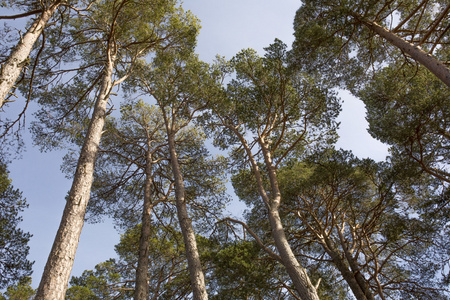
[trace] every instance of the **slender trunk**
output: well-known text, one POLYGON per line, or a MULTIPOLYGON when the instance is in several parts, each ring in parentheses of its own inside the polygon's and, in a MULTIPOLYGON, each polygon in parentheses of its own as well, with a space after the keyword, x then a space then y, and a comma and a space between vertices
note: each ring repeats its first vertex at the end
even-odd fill
POLYGON ((25 34, 20 40, 9 56, 5 63, 1 65, 0 70, 0 108, 5 104, 7 96, 11 89, 12 89, 24 66, 28 64, 29 55, 35 43, 41 34, 47 23, 55 11, 60 5, 62 1, 60 0, 56 0, 47 8, 41 14, 32 24, 25 34))
POLYGON ((203 272, 198 251, 194 232, 191 221, 188 216, 187 208, 185 198, 185 191, 183 179, 177 157, 175 146, 175 139, 173 131, 168 131, 168 139, 171 164, 175 181, 175 191, 177 212, 184 241, 185 244, 191 283, 192 285, 194 300, 208 300, 203 272))
POLYGON ((360 272, 358 264, 353 257, 353 256, 346 243, 345 239, 341 230, 338 230, 338 233, 341 245, 344 252, 344 257, 345 257, 354 277, 361 289, 365 292, 366 296, 370 296, 372 297, 367 299, 373 300, 374 298, 372 294, 369 294, 370 290, 365 277, 360 272))
POLYGON ((266 143, 260 138, 260 144, 262 152, 264 156, 266 166, 269 172, 269 176, 272 192, 272 198, 269 202, 268 215, 272 231, 272 235, 274 239, 276 247, 279 253, 285 267, 294 285, 302 300, 319 300, 316 288, 312 284, 306 270, 302 267, 296 258, 288 242, 279 214, 279 209, 281 202, 281 195, 276 174, 276 170, 266 143))
POLYGON ((68 284, 81 232, 84 222, 85 213, 90 196, 91 187, 93 179, 94 167, 107 111, 107 104, 110 92, 113 85, 112 81, 112 77, 114 66, 115 56, 112 56, 105 68, 101 88, 95 104, 93 115, 80 154, 71 189, 66 204, 58 231, 51 251, 47 261, 35 299, 38 300, 61 300, 65 298, 65 294, 68 284))
POLYGON ((146 165, 146 169, 145 171, 146 177, 144 189, 144 203, 143 208, 141 234, 139 246, 138 266, 136 272, 136 279, 134 297, 135 300, 149 300, 149 279, 148 275, 149 259, 149 240, 152 234, 151 229, 151 211, 152 207, 151 196, 152 174, 151 172, 152 164, 152 154, 150 150, 150 142, 147 150, 146 165))
POLYGON ((293 252, 288 242, 279 214, 279 208, 281 201, 281 194, 279 190, 275 167, 272 162, 268 149, 268 145, 261 137, 258 141, 265 159, 265 163, 269 172, 269 177, 273 194, 272 199, 267 195, 262 182, 262 177, 257 163, 253 155, 249 146, 244 138, 234 126, 226 126, 236 134, 245 150, 251 165, 252 170, 257 182, 258 192, 261 198, 266 205, 268 210, 268 216, 272 232, 276 247, 280 255, 282 262, 286 269, 293 283, 296 290, 302 300, 319 300, 316 289, 311 282, 305 269, 300 265, 293 252))
POLYGON ((311 282, 306 270, 300 265, 293 252, 287 240, 281 220, 277 209, 269 209, 269 219, 275 244, 285 267, 299 295, 302 300, 319 300, 316 289, 311 282))
POLYGON ((447 67, 440 61, 423 50, 418 46, 412 44, 375 22, 367 21, 362 22, 371 30, 386 40, 391 44, 410 56, 425 67, 443 82, 450 87, 450 69, 447 67))

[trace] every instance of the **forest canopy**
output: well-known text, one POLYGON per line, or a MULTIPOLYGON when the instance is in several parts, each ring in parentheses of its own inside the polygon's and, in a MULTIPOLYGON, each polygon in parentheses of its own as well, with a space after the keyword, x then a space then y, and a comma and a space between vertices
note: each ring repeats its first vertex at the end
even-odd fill
POLYGON ((450 4, 441 0, 373 0, 369 1, 303 0, 292 21, 295 39, 291 47, 277 37, 260 52, 248 47, 227 58, 217 55, 213 62, 201 61, 197 46, 201 21, 178 0, 50 0, 42 1, 0 1, 4 23, 1 28, 0 71, 0 290, 0 299, 196 299, 361 299, 450 299, 450 172, 449 168, 450 126, 450 4), (20 229, 21 212, 28 207, 19 190, 14 189, 6 167, 20 157, 29 142, 24 133, 31 132, 34 145, 44 152, 64 153, 62 172, 71 181, 59 227, 37 290, 31 287, 32 262, 28 260, 30 234, 20 229), (348 149, 338 149, 341 91, 345 89, 365 105, 369 134, 390 148, 384 161, 357 156, 348 149), (110 218, 122 236, 115 248, 116 256, 99 263, 79 276, 70 276, 84 222, 99 222, 110 218), (247 210, 236 217, 227 210, 241 200, 247 210), (26 30, 19 34, 8 21, 26 19, 26 30), (16 113, 12 104, 23 103, 16 113), (30 124, 25 117, 31 113, 34 119, 30 124))

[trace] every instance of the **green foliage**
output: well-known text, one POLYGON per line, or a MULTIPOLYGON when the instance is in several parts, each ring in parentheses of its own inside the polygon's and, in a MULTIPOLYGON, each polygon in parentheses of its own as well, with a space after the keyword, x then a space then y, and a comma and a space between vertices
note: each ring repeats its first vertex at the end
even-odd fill
POLYGON ((137 62, 156 50, 175 48, 190 49, 194 47, 199 27, 197 19, 190 12, 186 12, 178 5, 178 1, 147 0, 141 1, 123 0, 119 1, 95 1, 92 7, 84 14, 63 15, 66 26, 62 29, 58 28, 49 28, 46 37, 48 44, 41 54, 41 62, 38 66, 36 78, 32 82, 36 86, 31 97, 38 100, 42 108, 35 114, 39 121, 34 123, 32 129, 36 142, 45 150, 67 147, 74 144, 80 146, 83 142, 98 89, 102 80, 105 63, 115 57, 112 81, 127 77, 135 67, 137 62))
POLYGON ((446 182, 450 182, 450 176, 446 168, 450 159, 449 154, 450 138, 448 134, 450 127, 450 112, 448 108, 450 104, 450 92, 447 86, 422 67, 410 66, 404 66, 400 71, 394 66, 390 66, 383 69, 359 94, 367 108, 367 119, 369 123, 369 131, 373 137, 392 146, 391 151, 392 161, 413 172, 420 169, 446 182))
POLYGON ((331 84, 344 85, 352 89, 356 89, 363 85, 366 79, 370 78, 370 71, 376 71, 388 62, 406 60, 402 53, 388 42, 374 33, 366 26, 366 22, 374 22, 389 29, 402 38, 412 43, 419 44, 426 52, 431 51, 439 59, 447 62, 448 56, 436 49, 444 48, 448 40, 448 35, 444 34, 449 22, 447 18, 436 24, 429 36, 425 36, 431 25, 448 4, 444 1, 438 0, 422 2, 417 0, 399 1, 363 0, 353 1, 331 0, 324 1, 312 0, 306 0, 298 10, 294 21, 295 37, 292 53, 294 67, 317 73, 327 78, 331 84))
MULTIPOLYGON (((338 124, 334 121, 340 110, 340 104, 334 93, 326 88, 317 77, 288 67, 289 61, 289 56, 286 50, 287 46, 278 39, 266 49, 265 57, 259 57, 253 49, 242 50, 231 60, 230 65, 235 73, 235 77, 227 86, 225 94, 221 97, 217 98, 204 122, 209 133, 214 133, 215 138, 214 144, 222 148, 229 148, 236 146, 233 150, 233 157, 237 160, 245 154, 242 148, 238 135, 230 129, 234 127, 240 135, 245 136, 251 146, 261 138, 267 142, 276 164, 292 155, 303 153, 308 149, 313 149, 335 141, 338 124)), ((241 168, 242 164, 236 167, 241 168)))
POLYGON ((0 258, 0 288, 4 288, 15 283, 31 274, 32 262, 27 260, 29 249, 28 243, 32 234, 23 232, 18 226, 22 219, 19 214, 28 206, 20 191, 16 189, 14 189, 8 176, 8 172, 4 164, 0 164, 0 258))
POLYGON ((88 300, 107 299, 111 297, 115 299, 130 299, 133 289, 129 287, 129 283, 123 280, 122 276, 117 269, 117 265, 114 258, 95 266, 95 270, 85 270, 80 277, 72 277, 70 283, 71 287, 66 291, 66 299, 75 300, 87 299, 88 300))
MULTIPOLYGON (((296 238, 296 247, 298 255, 306 255, 318 268, 320 274, 324 269, 323 256, 328 257, 341 272, 338 261, 343 260, 347 267, 356 263, 359 271, 365 274, 365 278, 377 278, 385 288, 384 293, 393 297, 401 297, 402 290, 408 291, 413 299, 430 299, 440 293, 438 289, 443 288, 436 276, 438 270, 444 270, 445 261, 448 254, 444 254, 447 242, 441 242, 440 229, 434 222, 415 216, 419 211, 410 206, 410 194, 398 193, 398 187, 402 182, 388 164, 358 159, 348 152, 342 151, 328 150, 316 153, 303 162, 296 163, 279 171, 280 188, 284 199, 283 211, 290 225, 289 229, 296 238), (356 256, 351 260, 346 256, 346 249, 352 249, 351 254, 356 256), (403 207, 408 207, 409 211, 404 211, 403 207), (394 283, 388 278, 396 278, 394 283)), ((366 281, 371 288, 374 295, 378 293, 377 284, 371 279, 366 281)))
POLYGON ((31 286, 31 277, 22 277, 16 285, 9 286, 3 296, 1 292, 0 294, 0 300, 28 300, 33 299, 34 293, 35 295, 35 291, 31 286))
POLYGON ((278 272, 277 263, 271 259, 262 255, 262 251, 256 243, 247 241, 241 241, 221 245, 213 251, 209 252, 208 258, 214 268, 209 280, 211 292, 211 299, 267 299, 267 297, 274 297, 279 291, 277 287, 278 281, 278 272))
MULTIPOLYGON (((119 257, 119 261, 112 259, 97 265, 94 271, 86 271, 79 277, 73 277, 70 282, 71 286, 67 292, 66 299, 108 299, 108 297, 118 297, 116 299, 131 299, 134 291, 135 270, 138 258, 139 241, 141 232, 141 224, 128 229, 121 237, 120 242, 115 248, 119 257)), ((159 226, 155 225, 152 229, 153 234, 150 243, 149 287, 151 296, 155 299, 173 299, 178 297, 183 300, 190 292, 190 283, 187 269, 184 245, 182 239, 181 233, 170 227, 159 226)))

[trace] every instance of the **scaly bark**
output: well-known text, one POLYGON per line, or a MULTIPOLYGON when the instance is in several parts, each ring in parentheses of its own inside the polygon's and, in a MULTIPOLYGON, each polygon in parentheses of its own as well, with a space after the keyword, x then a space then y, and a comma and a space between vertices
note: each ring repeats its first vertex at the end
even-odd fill
MULTIPOLYGON (((193 231, 192 222, 188 215, 185 197, 185 190, 183 178, 177 156, 175 145, 175 132, 168 128, 167 132, 171 164, 173 172, 175 185, 176 207, 182 233, 186 249, 186 253, 187 257, 191 283, 193 291, 194 300, 206 300, 208 299, 203 272, 197 247, 194 230, 193 231)), ((165 116, 166 126, 168 126, 166 117, 165 116)))
MULTIPOLYGON (((351 289, 356 299, 361 300, 375 300, 366 281, 358 270, 354 271, 349 270, 349 266, 346 264, 344 259, 340 253, 334 247, 333 243, 327 235, 322 232, 321 243, 324 249, 332 259, 333 263, 339 271, 344 279, 347 283, 351 289)), ((349 253, 347 247, 343 244, 346 260, 351 259, 351 261, 354 262, 353 257, 349 253)), ((353 262, 353 267, 355 264, 353 262)))
MULTIPOLYGON (((273 163, 267 143, 260 137, 259 142, 264 158, 266 166, 269 172, 269 176, 272 192, 271 200, 265 192, 260 196, 267 199, 265 200, 268 204, 268 215, 272 231, 272 235, 274 239, 276 247, 279 252, 280 256, 287 271, 301 299, 306 300, 319 300, 318 294, 316 289, 310 280, 306 270, 300 264, 296 258, 288 242, 279 214, 279 208, 281 204, 281 195, 276 174, 276 169, 273 163)), ((262 191, 262 181, 257 183, 261 186, 262 191)))
POLYGON ((27 31, 20 40, 9 56, 5 63, 1 65, 0 72, 0 108, 6 103, 6 99, 8 94, 12 89, 24 66, 28 64, 29 55, 35 43, 43 31, 48 22, 57 8, 61 5, 62 1, 60 0, 56 0, 42 12, 40 16, 35 20, 27 31))
POLYGON ((268 148, 268 144, 260 137, 258 141, 264 156, 266 166, 269 172, 269 177, 273 196, 269 197, 264 188, 261 174, 257 163, 252 153, 250 148, 245 139, 238 131, 236 127, 223 124, 227 127, 238 137, 246 153, 250 163, 252 171, 256 180, 259 194, 268 209, 268 216, 275 244, 281 258, 282 263, 285 267, 292 281, 297 292, 302 300, 319 300, 316 288, 312 284, 306 270, 300 264, 296 258, 288 242, 279 214, 279 209, 281 202, 281 196, 276 175, 276 169, 272 161, 268 148))
POLYGON ((146 168, 145 171, 146 177, 144 189, 144 203, 143 208, 141 234, 139 246, 138 264, 136 272, 136 279, 134 297, 135 300, 149 300, 149 276, 148 272, 149 262, 149 240, 151 236, 151 211, 153 207, 151 199, 152 171, 152 152, 150 151, 151 143, 149 142, 147 146, 146 168))
POLYGON ((94 110, 79 158, 71 189, 66 204, 62 218, 53 246, 47 261, 35 299, 38 300, 62 300, 64 299, 83 225, 87 206, 90 196, 91 187, 93 180, 94 166, 104 125, 107 112, 107 105, 110 92, 113 86, 112 78, 115 60, 115 55, 110 55, 105 69, 100 90, 95 105, 94 110))
POLYGON ((450 69, 443 63, 423 50, 420 47, 410 43, 384 27, 380 25, 375 22, 369 21, 362 21, 369 29, 376 33, 391 44, 410 56, 425 67, 443 82, 450 87, 450 69))

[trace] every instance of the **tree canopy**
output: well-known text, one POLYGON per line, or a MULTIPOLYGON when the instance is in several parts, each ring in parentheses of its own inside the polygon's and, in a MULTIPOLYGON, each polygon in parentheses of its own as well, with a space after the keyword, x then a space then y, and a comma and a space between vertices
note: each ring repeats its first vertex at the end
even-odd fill
POLYGON ((293 21, 296 38, 291 48, 277 38, 260 53, 247 47, 229 59, 219 56, 211 63, 203 62, 195 51, 200 21, 177 0, 4 1, 0 6, 21 10, 17 15, 0 16, 0 19, 30 18, 28 29, 19 42, 7 26, 1 30, 6 44, 0 47, 1 153, 2 162, 13 157, 8 141, 19 140, 24 112, 32 101, 37 106, 30 128, 36 145, 43 151, 65 151, 62 171, 72 180, 61 222, 38 289, 31 289, 32 262, 28 261, 30 235, 19 228, 20 214, 27 206, 20 192, 12 187, 5 163, 0 163, 0 289, 6 289, 0 299, 138 299, 303 299, 450 299, 450 218, 449 123, 450 80, 449 61, 450 4, 441 0, 382 0, 360 1, 334 0, 304 0, 293 21), (342 100, 338 88, 350 90, 366 107, 369 134, 390 147, 385 161, 356 157, 350 150, 336 149, 342 100), (111 217, 121 235, 115 256, 69 279, 84 220, 98 222, 111 217), (24 109, 15 116, 3 117, 15 92, 24 99, 24 109), (226 211, 232 197, 245 203, 246 211, 237 217, 226 211))

